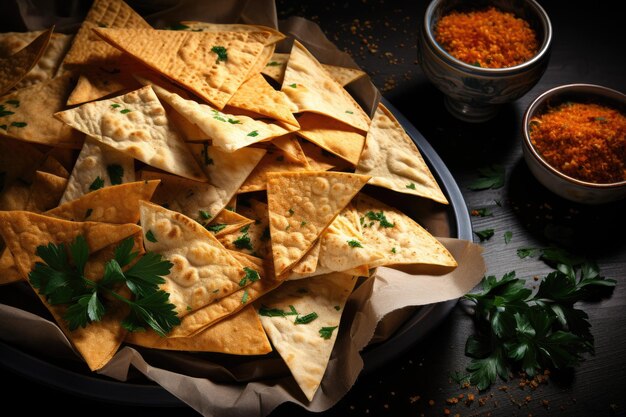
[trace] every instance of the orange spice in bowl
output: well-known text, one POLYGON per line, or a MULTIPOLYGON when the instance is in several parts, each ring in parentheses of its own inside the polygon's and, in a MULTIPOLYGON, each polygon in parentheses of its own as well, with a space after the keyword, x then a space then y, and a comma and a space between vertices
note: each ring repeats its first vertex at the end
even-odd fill
POLYGON ((626 116, 616 109, 595 103, 565 102, 530 119, 530 139, 536 150, 547 163, 567 176, 590 183, 605 184, 626 181, 626 116))
POLYGON ((512 13, 502 11, 494 7, 490 7, 486 9, 463 12, 454 10, 441 18, 435 29, 435 37, 437 42, 450 54, 455 58, 468 64, 486 68, 507 68, 521 64, 529 60, 538 53, 539 46, 536 34, 527 21, 517 17, 512 13))

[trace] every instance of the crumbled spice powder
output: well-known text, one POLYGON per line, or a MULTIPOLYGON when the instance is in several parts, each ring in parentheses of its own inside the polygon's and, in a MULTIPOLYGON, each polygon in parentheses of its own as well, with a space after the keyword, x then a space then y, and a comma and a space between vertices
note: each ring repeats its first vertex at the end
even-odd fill
POLYGON ((532 119, 530 123, 530 136, 533 146, 550 165, 568 176, 588 182, 597 183, 612 183, 626 180, 626 116, 615 109, 594 103, 576 103, 568 102, 549 109, 544 113, 532 119))
POLYGON ((535 32, 525 20, 517 17, 513 14, 491 7, 487 9, 465 12, 453 11, 441 18, 435 28, 435 39, 446 51, 459 60, 472 65, 488 68, 504 68, 519 65, 531 59, 538 52, 538 44, 535 32))

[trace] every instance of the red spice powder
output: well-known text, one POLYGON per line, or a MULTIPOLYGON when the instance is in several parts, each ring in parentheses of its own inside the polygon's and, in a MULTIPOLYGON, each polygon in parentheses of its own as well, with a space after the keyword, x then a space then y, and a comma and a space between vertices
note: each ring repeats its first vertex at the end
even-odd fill
POLYGON ((467 12, 453 11, 441 18, 435 29, 435 39, 446 51, 459 60, 472 65, 488 68, 504 68, 518 65, 531 59, 538 52, 538 44, 535 33, 527 22, 511 13, 505 12, 492 7, 487 9, 467 12))
POLYGON ((546 162, 566 175, 583 181, 595 183, 612 183, 626 180, 626 116, 615 109, 602 105, 590 103, 575 103, 567 102, 548 110, 530 121, 530 136, 532 144, 546 162))

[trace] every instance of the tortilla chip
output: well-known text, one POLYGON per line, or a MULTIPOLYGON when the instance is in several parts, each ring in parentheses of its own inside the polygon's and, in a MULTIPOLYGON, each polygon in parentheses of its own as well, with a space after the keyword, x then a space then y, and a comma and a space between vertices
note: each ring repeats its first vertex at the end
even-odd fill
POLYGON ((67 186, 59 203, 64 203, 78 198, 100 188, 118 184, 131 182, 135 180, 134 159, 130 156, 106 145, 91 137, 87 136, 69 179, 67 186))
POLYGON ((351 169, 353 165, 344 159, 340 158, 326 150, 307 140, 301 139, 299 142, 302 149, 312 170, 325 171, 333 169, 339 171, 343 171, 351 169))
POLYGON ((139 206, 141 200, 150 200, 160 181, 136 181, 107 187, 94 191, 47 211, 46 215, 74 221, 90 221, 119 224, 132 223, 137 223, 140 217, 139 206))
POLYGON ((282 282, 272 278, 274 275, 271 265, 258 258, 237 252, 229 251, 241 264, 259 273, 260 279, 228 296, 214 302, 201 309, 191 313, 181 319, 181 324, 175 327, 168 336, 171 337, 186 337, 194 335, 211 326, 223 319, 234 314, 247 306, 252 304, 257 299, 278 287, 282 282))
POLYGON ((160 179, 161 183, 154 196, 153 201, 158 204, 166 206, 200 222, 206 224, 226 207, 243 182, 264 154, 266 150, 247 148, 241 149, 232 153, 223 152, 212 146, 197 144, 192 144, 191 151, 205 170, 209 180, 208 184, 194 181, 171 175, 149 171, 142 172, 142 179, 160 179))
POLYGON ((267 173, 268 183, 267 190, 270 228, 274 266, 277 276, 281 275, 296 264, 312 246, 317 239, 333 220, 367 182, 370 177, 347 173, 312 171, 308 172, 267 173))
POLYGON ((87 103, 75 108, 54 114, 60 120, 101 142, 147 164, 181 176, 199 181, 207 181, 183 140, 165 116, 165 112, 156 95, 149 85, 138 90, 110 99, 87 103))
POLYGON ((140 210, 141 214, 141 224, 146 237, 144 244, 147 250, 161 254, 174 265, 165 278, 166 282, 161 285, 162 289, 170 294, 170 302, 175 305, 178 316, 182 317, 219 299, 232 294, 248 283, 242 280, 246 274, 242 266, 221 244, 212 234, 194 220, 184 215, 147 202, 142 202, 140 210))
POLYGON ((156 71, 193 92, 203 99, 212 104, 218 109, 222 109, 246 78, 250 70, 263 50, 270 36, 269 32, 196 32, 138 29, 93 29, 96 33, 109 43, 126 52, 156 71))
POLYGON ((321 115, 313 113, 304 113, 298 118, 301 128, 296 134, 310 141, 322 148, 342 158, 354 165, 358 164, 365 142, 365 136, 359 131, 334 119, 321 115))
POLYGON ((45 158, 45 154, 40 151, 32 145, 19 141, 6 138, 0 138, 0 196, 3 190, 7 190, 12 183, 19 178, 27 182, 31 182, 35 170, 39 167, 45 158))
POLYGON ((257 200, 250 200, 250 207, 242 207, 239 209, 241 214, 254 220, 254 223, 250 224, 220 235, 219 240, 227 249, 245 254, 252 255, 264 259, 269 259, 271 255, 269 244, 270 237, 268 205, 257 200))
POLYGON ((384 258, 369 263, 370 268, 386 265, 396 265, 409 264, 432 265, 453 268, 457 266, 455 259, 443 245, 425 229, 412 219, 395 208, 388 206, 364 194, 357 196, 356 207, 359 217, 363 218, 366 223, 369 219, 368 227, 362 227, 364 247, 372 247, 386 254, 384 258), (385 227, 380 220, 375 220, 376 216, 385 216, 387 226, 385 227))
POLYGON ((162 337, 153 331, 129 333, 126 337, 126 342, 140 346, 165 350, 184 351, 214 352, 238 355, 261 355, 273 351, 255 309, 251 304, 241 311, 226 318, 204 330, 190 337, 162 337))
POLYGON ((67 98, 73 87, 74 81, 70 73, 48 81, 36 84, 30 87, 19 90, 0 98, 0 105, 5 115, 0 118, 0 135, 24 141, 37 143, 54 147, 81 149, 85 136, 55 118, 54 113, 64 109, 67 98))
POLYGON ((274 80, 280 85, 282 85, 286 67, 290 54, 286 53, 274 53, 267 64, 261 71, 261 73, 274 80))
POLYGON ((21 81, 26 75, 37 63, 47 48, 53 29, 53 27, 44 32, 36 38, 28 45, 9 57, 4 58, 0 58, 0 94, 4 94, 21 81))
MULTIPOLYGON (((43 54, 36 64, 14 88, 17 89, 28 87, 37 83, 52 79, 55 75, 59 66, 73 39, 73 35, 57 33, 52 33, 48 45, 43 54)), ((0 34, 0 58, 7 58, 25 47, 45 31, 37 31, 35 32, 12 32, 0 34)))
MULTIPOLYGON (((84 235, 91 253, 118 242, 140 231, 139 226, 132 224, 116 225, 88 222, 81 223, 62 220, 22 211, 0 212, 0 233, 8 243, 8 247, 14 257, 21 275, 26 277, 40 258, 34 254, 38 246, 50 243, 58 244, 62 243, 69 244, 79 235, 84 235)), ((41 294, 40 299, 52 314, 61 329, 84 359, 91 370, 100 369, 111 359, 123 341, 126 332, 120 324, 127 311, 122 303, 109 314, 105 315, 101 321, 93 322, 88 326, 70 331, 63 317, 68 306, 62 305, 50 305, 41 294)), ((89 275, 90 280, 95 278, 89 275)))
POLYGON ((91 69, 87 71, 83 71, 79 77, 75 88, 74 88, 67 101, 67 105, 71 106, 103 98, 119 92, 123 90, 133 90, 140 87, 132 75, 127 70, 108 70, 100 67, 91 69))
POLYGON ((371 175, 370 184, 387 188, 402 193, 415 195, 433 200, 443 204, 449 204, 415 144, 394 116, 383 104, 379 104, 367 136, 365 147, 356 168, 356 173, 371 175))
POLYGON ((332 78, 336 80, 341 86, 345 86, 367 75, 364 71, 357 69, 326 64, 322 64, 322 65, 332 78))
POLYGON ((36 171, 31 187, 28 201, 26 205, 26 210, 40 213, 51 209, 57 206, 67 184, 68 180, 65 178, 45 172, 40 171, 36 171))
POLYGON ((295 161, 303 163, 307 168, 309 165, 306 154, 304 152, 297 137, 293 134, 287 135, 272 139, 272 144, 283 151, 285 155, 295 161))
POLYGON ((341 317, 345 304, 355 285, 356 279, 349 275, 335 273, 303 280, 287 282, 258 301, 255 305, 260 308, 260 316, 262 324, 272 343, 289 368, 296 381, 309 401, 313 399, 324 375, 338 332, 341 317), (275 309, 290 313, 293 306, 298 315, 263 315, 264 308, 275 309), (315 317, 312 321, 300 324, 296 320, 315 312, 315 317))
POLYGON ((289 133, 289 131, 277 124, 269 123, 259 120, 255 120, 247 116, 226 114, 206 104, 202 104, 190 99, 186 99, 157 85, 153 85, 155 92, 175 110, 192 123, 198 126, 212 142, 213 145, 222 148, 226 151, 232 152, 260 141, 266 140, 289 133))
POLYGON ((283 150, 270 148, 239 189, 237 193, 245 193, 263 190, 267 189, 267 175, 271 172, 294 172, 310 170, 309 164, 295 161, 288 156, 283 150))
POLYGON ((62 64, 86 64, 96 66, 102 64, 109 65, 113 61, 120 59, 123 54, 115 48, 106 43, 93 33, 92 28, 139 28, 152 29, 148 23, 122 0, 95 0, 76 35, 73 43, 62 64))
POLYGON ((344 88, 334 80, 311 53, 298 41, 294 41, 290 56, 285 73, 281 89, 298 108, 298 112, 312 112, 328 116, 350 126, 359 131, 367 132, 370 122, 369 117, 344 88))
POLYGON ((47 154, 44 160, 39 167, 38 170, 44 172, 63 178, 68 179, 70 175, 63 165, 51 154, 47 154))
POLYGON ((233 211, 227 209, 219 212, 217 216, 212 219, 210 223, 205 227, 210 231, 217 237, 219 237, 236 231, 255 222, 253 220, 233 211))
POLYGON ((309 275, 315 272, 317 268, 320 253, 321 245, 321 239, 318 239, 315 243, 309 250, 291 270, 290 272, 293 274, 304 274, 309 275))
POLYGON ((2 193, 0 193, 0 211, 25 210, 30 196, 30 185, 21 180, 17 180, 5 187, 2 193))
POLYGON ((291 103, 283 93, 275 90, 265 79, 260 73, 257 73, 248 80, 244 82, 227 103, 229 107, 249 111, 296 126, 300 126, 291 111, 291 103))

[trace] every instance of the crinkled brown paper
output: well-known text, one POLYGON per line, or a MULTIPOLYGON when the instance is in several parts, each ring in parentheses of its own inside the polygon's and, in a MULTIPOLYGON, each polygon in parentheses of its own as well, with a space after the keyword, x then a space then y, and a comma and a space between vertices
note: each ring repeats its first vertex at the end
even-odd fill
MULTIPOLYGON (((265 416, 283 402, 294 402, 311 411, 327 410, 349 391, 363 367, 363 361, 359 353, 373 340, 380 343, 401 324, 399 318, 406 318, 405 307, 429 305, 459 298, 478 284, 486 270, 479 246, 466 241, 450 238, 440 238, 460 265, 446 275, 415 275, 384 267, 379 267, 373 277, 358 287, 352 295, 344 312, 336 344, 320 388, 312 401, 308 402, 278 355, 272 354, 265 357, 231 358, 226 355, 202 355, 139 349, 124 346, 100 373, 124 382, 137 372, 128 373, 132 366, 204 416, 265 416)), ((270 0, 220 0, 205 2, 189 1, 158 1, 150 3, 151 10, 163 10, 147 17, 156 28, 183 20, 253 23, 277 27, 275 3, 270 0)), ((15 345, 49 356, 60 357, 76 356, 67 339, 55 324, 34 314, 0 303, 0 338, 15 345)), ((277 25, 281 31, 300 40, 321 62, 357 68, 355 62, 345 53, 339 51, 324 35, 317 25, 303 18, 293 17, 277 25)), ((437 236, 450 236, 444 208, 410 196, 403 196, 401 202, 408 208, 425 204, 426 210, 417 208, 419 222, 437 236)), ((50 0, 47 8, 38 3, 35 9, 30 1, 19 1, 20 11, 30 30, 38 30, 55 23, 53 15, 41 11, 54 9, 50 0)), ((367 78, 350 85, 350 91, 370 113, 380 98, 379 93, 367 78)), ((73 22, 65 16, 63 22, 73 22)), ((81 15, 73 20, 80 21, 81 15)))

